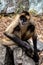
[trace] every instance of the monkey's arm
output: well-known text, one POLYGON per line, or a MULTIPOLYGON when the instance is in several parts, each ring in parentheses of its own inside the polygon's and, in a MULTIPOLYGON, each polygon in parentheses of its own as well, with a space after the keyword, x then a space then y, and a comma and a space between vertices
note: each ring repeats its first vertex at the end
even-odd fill
POLYGON ((14 20, 8 27, 5 31, 5 32, 12 33, 14 28, 19 24, 19 17, 20 15, 18 13, 14 20))
POLYGON ((32 58, 33 55, 30 55, 34 52, 33 51, 30 45, 24 41, 23 41, 18 37, 12 34, 6 33, 3 34, 6 36, 14 42, 26 52, 26 54, 32 58))
MULTIPOLYGON (((39 62, 39 58, 37 50, 37 36, 36 31, 32 33, 31 31, 31 34, 29 34, 29 30, 26 34, 25 40, 26 40, 32 37, 34 50, 34 54, 33 58, 37 65, 39 62)), ((27 43, 29 43, 28 41, 27 43)))

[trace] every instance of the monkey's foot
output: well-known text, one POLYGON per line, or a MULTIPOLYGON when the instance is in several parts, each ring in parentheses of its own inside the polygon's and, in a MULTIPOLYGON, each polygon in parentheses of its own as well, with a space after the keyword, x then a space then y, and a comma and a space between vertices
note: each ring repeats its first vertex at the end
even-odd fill
POLYGON ((37 53, 33 55, 33 60, 35 61, 35 65, 39 65, 39 55, 37 53))

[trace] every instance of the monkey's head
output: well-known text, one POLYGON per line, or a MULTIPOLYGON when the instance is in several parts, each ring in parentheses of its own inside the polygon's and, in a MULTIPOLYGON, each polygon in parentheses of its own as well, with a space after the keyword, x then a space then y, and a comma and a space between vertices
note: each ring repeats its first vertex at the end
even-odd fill
POLYGON ((20 21, 22 25, 28 24, 30 19, 30 15, 29 12, 25 11, 23 11, 20 15, 20 21))

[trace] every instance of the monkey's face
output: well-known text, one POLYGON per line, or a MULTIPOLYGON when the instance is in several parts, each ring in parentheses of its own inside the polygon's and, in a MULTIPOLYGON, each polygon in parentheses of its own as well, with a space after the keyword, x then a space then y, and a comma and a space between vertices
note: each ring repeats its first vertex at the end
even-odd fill
POLYGON ((29 24, 30 16, 28 12, 22 12, 20 16, 20 22, 22 26, 29 24))

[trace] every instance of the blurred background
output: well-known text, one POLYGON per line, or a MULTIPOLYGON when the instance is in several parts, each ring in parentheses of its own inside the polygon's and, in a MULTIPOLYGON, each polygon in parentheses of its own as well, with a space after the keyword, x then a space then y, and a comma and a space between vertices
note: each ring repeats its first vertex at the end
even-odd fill
POLYGON ((6 12, 7 13, 16 12, 17 10, 21 8, 22 9, 31 11, 32 9, 32 11, 35 10, 38 14, 42 14, 43 12, 43 0, 0 0, 0 14, 2 11, 2 13, 6 12))

